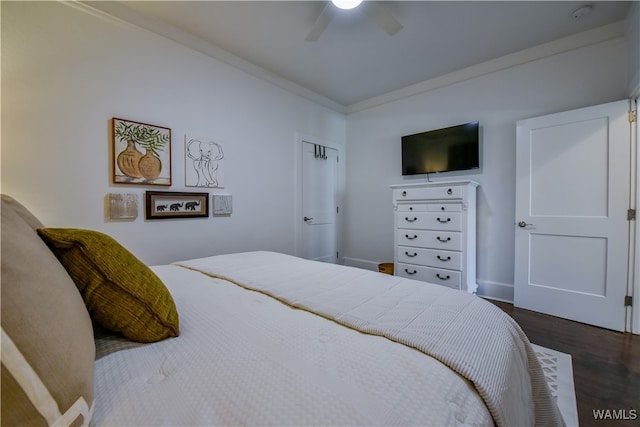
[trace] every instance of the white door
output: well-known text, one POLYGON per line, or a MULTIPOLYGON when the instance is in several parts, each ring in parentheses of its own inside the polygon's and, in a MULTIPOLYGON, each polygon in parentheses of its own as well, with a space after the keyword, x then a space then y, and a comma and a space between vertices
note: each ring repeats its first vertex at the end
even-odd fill
POLYGON ((337 200, 338 182, 338 150, 318 144, 302 141, 302 219, 302 256, 308 259, 333 263, 337 263, 337 226, 338 204, 337 200))
POLYGON ((615 330, 624 330, 625 322, 624 298, 627 290, 628 250, 628 231, 627 210, 629 205, 630 153, 630 124, 628 119, 629 101, 620 101, 607 104, 520 121, 517 125, 515 274, 514 305, 520 307, 615 330))

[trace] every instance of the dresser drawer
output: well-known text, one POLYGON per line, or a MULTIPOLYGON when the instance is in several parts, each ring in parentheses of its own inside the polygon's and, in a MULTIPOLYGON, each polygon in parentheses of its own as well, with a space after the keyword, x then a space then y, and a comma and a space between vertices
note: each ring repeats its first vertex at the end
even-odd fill
POLYGON ((428 267, 414 265, 402 263, 397 263, 396 274, 398 276, 419 280, 449 287, 455 289, 460 289, 462 281, 462 277, 461 272, 451 270, 428 267))
POLYGON ((400 212, 426 212, 427 210, 427 204, 423 203, 413 204, 406 204, 402 203, 404 204, 398 204, 397 207, 397 211, 400 212))
POLYGON ((422 265, 439 268, 444 268, 454 270, 461 270, 462 262, 462 252, 440 250, 409 247, 403 247, 399 246, 397 249, 397 258, 398 262, 422 265))
POLYGON ((410 203, 401 203, 397 205, 397 212, 423 212, 427 211, 432 212, 462 212, 462 203, 418 203, 414 204, 410 203))
POLYGON ((438 231, 431 231, 407 229, 400 229, 396 231, 397 235, 397 246, 404 246, 441 249, 456 251, 462 251, 462 236, 460 232, 438 231))
POLYGON ((461 231, 461 214, 454 212, 396 212, 398 228, 440 230, 461 231))
POLYGON ((459 186, 435 186, 437 187, 423 188, 414 188, 394 189, 394 196, 395 201, 410 200, 433 199, 461 199, 463 196, 464 189, 459 186))

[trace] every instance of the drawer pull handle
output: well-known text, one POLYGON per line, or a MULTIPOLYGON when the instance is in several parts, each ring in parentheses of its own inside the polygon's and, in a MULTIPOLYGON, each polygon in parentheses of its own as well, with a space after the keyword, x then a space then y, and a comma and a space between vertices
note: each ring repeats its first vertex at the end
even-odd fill
POLYGON ((416 270, 410 271, 409 270, 405 268, 405 272, 410 275, 413 275, 417 273, 417 271, 416 270))
POLYGON ((405 250, 405 255, 409 257, 416 257, 417 255, 417 253, 413 252, 415 253, 411 254, 406 251, 405 250))
POLYGON ((451 238, 450 237, 444 238, 444 239, 439 236, 437 236, 437 240, 441 242, 447 242, 451 240, 451 238))
POLYGON ((417 238, 418 236, 416 235, 410 236, 407 234, 406 233, 405 237, 410 240, 418 239, 417 238))
POLYGON ((450 279, 450 275, 442 276, 438 273, 437 272, 436 276, 438 279, 443 280, 448 280, 450 279))
POLYGON ((451 195, 453 191, 452 190, 450 187, 448 190, 447 188, 447 194, 450 195, 451 195))
POLYGON ((445 257, 441 257, 439 254, 437 257, 437 259, 441 261, 446 262, 451 260, 451 257, 449 256, 445 257))
POLYGON ((408 222, 414 222, 419 218, 415 217, 412 219, 411 219, 407 217, 405 217, 405 220, 408 222))
POLYGON ((407 195, 407 192, 405 191, 403 191, 402 194, 403 197, 407 195))
POLYGON ((451 218, 441 219, 439 216, 437 219, 438 222, 443 223, 447 223, 451 221, 451 218))

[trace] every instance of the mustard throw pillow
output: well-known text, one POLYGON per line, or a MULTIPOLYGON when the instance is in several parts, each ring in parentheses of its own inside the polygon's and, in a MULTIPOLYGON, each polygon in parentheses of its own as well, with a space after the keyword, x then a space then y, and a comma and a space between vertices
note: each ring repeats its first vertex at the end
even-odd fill
POLYGON ((173 298, 161 280, 143 263, 111 237, 105 234, 91 230, 68 228, 39 228, 37 232, 50 248, 66 269, 80 291, 92 319, 102 327, 117 332, 121 332, 125 337, 138 342, 152 342, 179 335, 179 322, 177 310, 173 298))

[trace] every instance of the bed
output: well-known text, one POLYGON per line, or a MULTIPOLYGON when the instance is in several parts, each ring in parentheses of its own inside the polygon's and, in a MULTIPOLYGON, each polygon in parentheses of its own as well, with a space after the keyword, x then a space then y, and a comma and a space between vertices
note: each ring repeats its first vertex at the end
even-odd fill
POLYGON ((89 230, 47 228, 15 199, 2 195, 2 419, 4 425, 85 425, 108 426, 205 425, 306 426, 443 425, 559 426, 564 424, 527 337, 513 320, 496 307, 474 295, 431 284, 360 269, 305 260, 289 255, 265 251, 219 255, 148 267, 107 235, 89 230))

